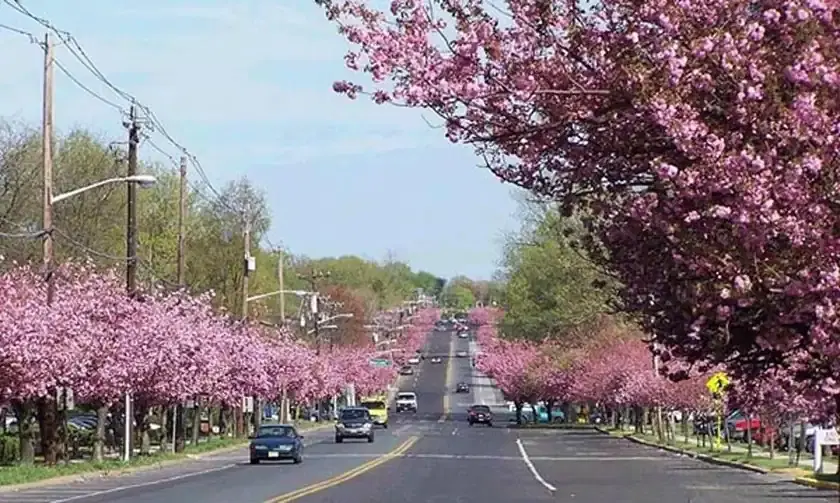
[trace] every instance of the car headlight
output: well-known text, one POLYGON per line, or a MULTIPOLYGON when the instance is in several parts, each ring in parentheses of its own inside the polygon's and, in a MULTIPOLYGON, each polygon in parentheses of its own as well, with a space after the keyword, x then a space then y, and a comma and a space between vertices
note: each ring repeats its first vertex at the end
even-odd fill
POLYGON ((252 447, 256 450, 268 450, 268 447, 264 445, 256 445, 252 447))
POLYGON ((341 423, 337 423, 336 425, 336 429, 341 430, 345 429, 345 425, 341 423))
POLYGON ((283 451, 288 451, 292 450, 292 446, 290 445, 282 445, 278 447, 278 450, 283 451))
POLYGON ((363 425, 363 429, 370 429, 372 427, 372 423, 366 423, 363 425))

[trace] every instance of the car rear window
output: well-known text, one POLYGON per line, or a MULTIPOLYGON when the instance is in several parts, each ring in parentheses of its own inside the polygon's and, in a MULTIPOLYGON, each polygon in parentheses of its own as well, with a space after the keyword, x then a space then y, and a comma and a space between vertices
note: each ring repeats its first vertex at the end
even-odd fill
POLYGON ((472 410, 478 412, 490 412, 490 410, 489 406, 481 405, 476 405, 472 407, 472 410))
POLYGON ((384 402, 378 401, 371 401, 367 402, 362 402, 360 405, 365 408, 370 409, 382 409, 386 408, 386 406, 384 402))
POLYGON ((362 409, 347 409, 342 411, 340 418, 343 420, 362 419, 366 419, 370 416, 367 411, 362 409))

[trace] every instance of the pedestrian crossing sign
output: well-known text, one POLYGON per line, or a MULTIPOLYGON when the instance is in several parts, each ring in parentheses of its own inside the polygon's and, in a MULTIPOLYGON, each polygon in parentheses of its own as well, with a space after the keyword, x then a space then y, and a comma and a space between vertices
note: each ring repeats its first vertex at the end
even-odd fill
POLYGON ((724 372, 718 372, 713 375, 706 383, 707 389, 713 394, 720 394, 730 383, 729 379, 724 372))

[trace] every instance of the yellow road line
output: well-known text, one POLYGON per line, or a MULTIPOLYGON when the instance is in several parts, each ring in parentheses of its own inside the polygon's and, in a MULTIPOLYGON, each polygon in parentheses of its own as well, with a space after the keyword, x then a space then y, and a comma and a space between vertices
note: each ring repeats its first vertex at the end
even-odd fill
POLYGON ((391 452, 387 453, 380 457, 368 462, 348 471, 328 479, 276 497, 266 501, 265 503, 286 503, 294 501, 298 499, 333 487, 350 480, 371 470, 387 462, 400 456, 410 449, 417 441, 418 437, 411 437, 391 452))

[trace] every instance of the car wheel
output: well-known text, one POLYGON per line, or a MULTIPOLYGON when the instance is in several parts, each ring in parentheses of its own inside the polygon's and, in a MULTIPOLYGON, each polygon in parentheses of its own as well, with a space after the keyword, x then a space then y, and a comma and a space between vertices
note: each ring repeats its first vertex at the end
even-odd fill
POLYGON ((301 455, 299 455, 292 459, 294 464, 298 464, 302 463, 303 459, 301 455))
POLYGON ((383 428, 388 429, 388 423, 386 422, 384 423, 383 424, 383 428))
POLYGON ((487 425, 487 426, 492 428, 493 426, 492 422, 488 422, 487 425))
POLYGON ((336 436, 335 438, 335 442, 337 443, 341 443, 343 442, 343 438, 339 436, 336 436))
POLYGON ((253 458, 250 459, 250 464, 255 465, 259 464, 259 459, 253 458))
POLYGON ((375 438, 374 435, 369 435, 367 439, 368 443, 373 443, 375 438))

